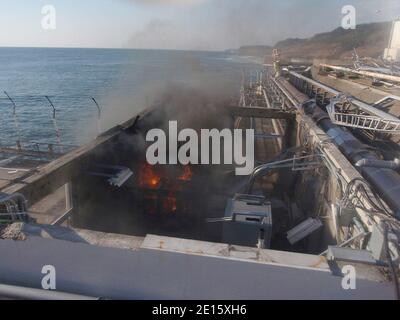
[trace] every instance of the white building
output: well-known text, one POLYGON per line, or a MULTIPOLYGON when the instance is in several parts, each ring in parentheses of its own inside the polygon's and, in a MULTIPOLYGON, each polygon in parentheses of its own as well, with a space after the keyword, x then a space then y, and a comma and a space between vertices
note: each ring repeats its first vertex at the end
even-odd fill
POLYGON ((385 49, 384 55, 384 59, 387 60, 400 62, 400 19, 399 19, 395 21, 394 20, 392 27, 389 44, 388 48, 385 49))

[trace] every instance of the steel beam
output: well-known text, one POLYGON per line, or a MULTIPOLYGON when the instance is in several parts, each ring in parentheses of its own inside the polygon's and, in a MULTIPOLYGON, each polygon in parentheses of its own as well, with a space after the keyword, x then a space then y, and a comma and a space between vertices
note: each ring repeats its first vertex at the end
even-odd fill
POLYGON ((227 107, 227 112, 234 116, 242 117, 247 118, 263 118, 274 119, 295 120, 295 113, 282 111, 281 109, 273 109, 258 107, 227 107))
POLYGON ((98 138, 84 146, 77 149, 34 171, 33 174, 16 183, 11 182, 7 185, 3 187, 0 191, 6 194, 20 193, 24 195, 31 205, 42 199, 67 183, 71 181, 82 172, 82 169, 88 165, 88 158, 100 150, 105 146, 113 142, 121 132, 135 126, 138 120, 154 110, 150 108, 145 110, 140 114, 124 123, 113 128, 99 136, 98 138))
MULTIPOLYGON (((376 116, 387 120, 396 121, 400 120, 398 118, 390 114, 380 110, 373 106, 351 97, 351 103, 368 114, 376 116)), ((289 72, 290 75, 309 84, 317 87, 333 95, 333 96, 337 96, 341 94, 341 92, 334 89, 323 84, 319 82, 306 77, 295 72, 289 72)))

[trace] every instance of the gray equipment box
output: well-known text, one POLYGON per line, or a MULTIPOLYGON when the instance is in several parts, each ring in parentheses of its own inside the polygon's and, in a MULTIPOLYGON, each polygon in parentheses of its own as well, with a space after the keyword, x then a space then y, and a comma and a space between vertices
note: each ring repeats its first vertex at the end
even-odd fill
POLYGON ((225 217, 229 223, 224 223, 223 228, 223 242, 230 244, 253 247, 259 243, 260 236, 263 232, 264 244, 264 248, 269 248, 272 234, 272 218, 271 203, 267 201, 264 197, 249 195, 236 195, 233 199, 229 199, 225 211, 225 217))

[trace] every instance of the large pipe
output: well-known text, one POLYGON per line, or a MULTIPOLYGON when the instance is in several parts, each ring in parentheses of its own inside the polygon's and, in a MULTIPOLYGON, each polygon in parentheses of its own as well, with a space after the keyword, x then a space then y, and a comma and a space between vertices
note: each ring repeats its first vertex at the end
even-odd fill
MULTIPOLYGON (((393 115, 392 115, 377 108, 373 105, 368 104, 353 97, 351 99, 351 103, 369 114, 374 115, 383 119, 394 121, 398 121, 399 119, 393 115)), ((295 72, 289 71, 289 75, 300 80, 302 80, 331 94, 334 96, 339 96, 342 92, 339 91, 332 88, 312 79, 306 77, 295 72)), ((397 99, 395 96, 389 96, 377 102, 380 103, 389 98, 397 99)))
MULTIPOLYGON (((364 160, 373 161, 380 160, 377 155, 373 152, 365 145, 348 131, 341 128, 333 123, 327 113, 317 106, 315 102, 307 103, 305 95, 300 95, 298 90, 285 80, 281 78, 277 79, 278 84, 285 87, 287 92, 291 94, 306 113, 311 111, 314 119, 318 124, 334 141, 341 151, 354 165, 358 162, 364 160)), ((359 168, 361 173, 372 185, 393 211, 395 217, 400 220, 400 175, 395 171, 390 169, 369 167, 364 166, 359 168)), ((305 77, 295 72, 289 72, 292 76, 306 81, 319 87, 325 87, 317 81, 305 77)), ((325 86, 326 90, 335 95, 340 92, 325 86)), ((365 107, 365 103, 355 100, 360 106, 365 107)))
MULTIPOLYGON (((361 160, 370 160, 374 161, 379 160, 378 156, 349 132, 333 124, 328 114, 314 104, 311 107, 314 119, 318 124, 334 141, 344 155, 354 164, 361 160)), ((392 210, 396 218, 400 220, 400 175, 395 171, 390 169, 369 167, 360 167, 359 170, 366 180, 367 179, 392 210)), ((286 88, 286 91, 297 93, 299 91, 284 79, 278 79, 277 81, 286 88)), ((294 95, 302 98, 296 99, 301 106, 305 107, 306 113, 310 105, 306 103, 305 97, 294 95)), ((291 73, 296 77, 314 82, 319 85, 317 82, 295 73, 291 73)))
MULTIPOLYGON (((364 160, 371 161, 373 162, 379 160, 378 156, 365 145, 350 133, 332 123, 328 114, 315 105, 312 117, 317 123, 334 141, 344 155, 354 164, 364 160)), ((375 188, 384 201, 386 202, 393 211, 396 218, 400 220, 400 175, 395 171, 391 169, 363 166, 358 168, 361 173, 375 188)))
POLYGON ((359 161, 355 164, 357 168, 358 167, 370 167, 385 168, 395 170, 399 170, 400 168, 400 160, 398 159, 393 160, 395 161, 376 160, 372 160, 364 159, 359 161))
POLYGON ((392 75, 376 72, 366 71, 360 70, 356 70, 344 67, 331 65, 327 64, 320 64, 320 67, 331 69, 339 71, 361 75, 369 77, 374 78, 391 81, 396 83, 400 83, 400 77, 398 76, 392 75))

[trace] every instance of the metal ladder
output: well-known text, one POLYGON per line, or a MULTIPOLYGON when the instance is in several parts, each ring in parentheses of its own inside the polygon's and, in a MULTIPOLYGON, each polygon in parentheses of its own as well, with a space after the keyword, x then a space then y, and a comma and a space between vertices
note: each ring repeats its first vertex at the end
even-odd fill
POLYGON ((354 108, 350 99, 344 95, 340 95, 331 99, 330 104, 326 108, 332 122, 337 125, 354 128, 390 134, 400 134, 400 119, 394 119, 391 117, 380 117, 376 115, 371 115, 358 108, 354 108))

